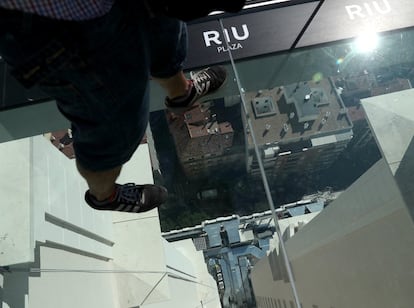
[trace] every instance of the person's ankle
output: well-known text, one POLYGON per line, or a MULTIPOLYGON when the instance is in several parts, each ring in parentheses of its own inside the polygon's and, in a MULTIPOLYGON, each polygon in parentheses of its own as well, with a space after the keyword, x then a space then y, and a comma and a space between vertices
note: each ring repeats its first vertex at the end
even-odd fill
POLYGON ((193 86, 193 82, 191 80, 187 80, 187 85, 185 89, 184 88, 182 92, 176 92, 167 96, 170 101, 181 100, 182 100, 190 96, 192 91, 193 86))
POLYGON ((98 202, 105 202, 113 200, 116 196, 117 192, 117 186, 115 186, 111 189, 103 192, 95 192, 91 190, 90 191, 91 196, 98 202))

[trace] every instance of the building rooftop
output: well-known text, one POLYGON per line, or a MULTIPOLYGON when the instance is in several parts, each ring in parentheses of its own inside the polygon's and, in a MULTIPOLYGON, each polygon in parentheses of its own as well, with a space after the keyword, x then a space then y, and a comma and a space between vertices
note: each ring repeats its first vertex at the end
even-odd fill
MULTIPOLYGON (((307 82, 299 83, 284 86, 283 91, 284 98, 287 104, 293 104, 296 111, 296 115, 298 122, 303 123, 309 121, 314 121, 318 118, 319 114, 319 105, 328 105, 329 103, 323 89, 324 88, 316 88, 312 89, 307 82)), ((289 118, 296 116, 292 114, 289 118)))
POLYGON ((341 94, 342 99, 347 107, 354 106, 358 106, 360 103, 360 99, 371 97, 412 88, 410 80, 405 78, 399 78, 394 75, 390 75, 390 73, 382 74, 376 74, 365 71, 356 75, 337 78, 335 80, 336 85, 342 88, 343 92, 341 94))
POLYGON ((397 78, 386 84, 377 86, 378 87, 373 88, 371 92, 371 96, 376 96, 389 93, 396 92, 403 90, 412 88, 410 80, 402 78, 397 78))
MULTIPOLYGON (((312 137, 324 136, 346 130, 352 128, 352 123, 349 118, 347 111, 338 93, 330 79, 323 79, 317 82, 310 81, 297 83, 259 91, 260 92, 247 92, 245 96, 247 104, 248 113, 252 115, 252 127, 255 134, 256 140, 259 145, 278 143, 282 144, 287 143, 294 142, 312 137), (262 111, 258 115, 258 110, 262 111)), ((247 143, 252 144, 251 136, 247 143)))
POLYGON ((190 138, 194 138, 211 135, 218 134, 223 134, 232 133, 233 131, 231 124, 228 122, 219 123, 216 121, 212 121, 204 124, 198 124, 196 125, 187 123, 187 127, 190 137, 190 138))
POLYGON ((231 123, 226 121, 219 123, 217 117, 210 108, 210 104, 200 104, 184 113, 184 117, 176 117, 167 111, 168 124, 176 146, 178 157, 185 160, 189 158, 200 157, 206 155, 213 154, 218 155, 223 153, 224 149, 228 148, 232 146, 232 137, 234 131, 231 123))

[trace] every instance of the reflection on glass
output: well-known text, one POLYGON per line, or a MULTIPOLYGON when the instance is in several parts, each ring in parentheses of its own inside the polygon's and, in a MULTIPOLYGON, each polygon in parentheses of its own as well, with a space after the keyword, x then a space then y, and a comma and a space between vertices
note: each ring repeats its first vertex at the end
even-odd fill
MULTIPOLYGON (((361 243, 375 241, 353 224, 370 225, 360 219, 366 215, 376 217, 375 206, 385 206, 355 199, 353 194, 365 194, 369 199, 377 187, 382 187, 387 169, 381 154, 384 149, 378 145, 378 136, 372 127, 376 121, 367 114, 371 100, 395 100, 389 94, 411 89, 414 56, 409 44, 413 34, 409 31, 369 40, 365 37, 362 41, 370 44, 356 48, 359 40, 293 52, 288 55, 278 55, 237 62, 235 68, 240 77, 241 86, 239 90, 246 102, 244 107, 237 92, 203 102, 182 118, 162 112, 153 116, 152 128, 164 182, 175 195, 167 207, 159 209, 165 238, 172 242, 183 237, 192 237, 203 251, 210 271, 217 282, 224 308, 244 301, 262 307, 297 307, 291 283, 298 287, 298 296, 304 307, 342 307, 323 292, 317 302, 307 290, 315 277, 324 273, 323 280, 337 279, 339 284, 346 284, 348 278, 341 273, 334 273, 339 261, 343 267, 351 266, 342 256, 349 258, 348 249, 356 249, 356 243, 344 241, 345 230, 359 232, 361 243), (335 240, 342 241, 343 250, 332 258, 329 252, 301 257, 312 246, 323 250, 322 239, 332 242, 330 249, 336 251, 335 240), (278 219, 276 225, 263 188, 259 163, 263 165, 278 219), (284 241, 294 276, 294 281, 289 279, 287 263, 283 256, 284 241), (308 265, 311 262, 332 262, 332 267, 324 271, 322 264, 308 265), (242 277, 249 277, 253 277, 241 293, 240 286, 245 286, 242 277), (169 131, 169 143, 162 137, 161 132, 169 131), (376 171, 383 175, 378 182, 374 181, 376 171), (160 118, 167 123, 161 129, 160 118), (396 51, 391 47, 397 45, 401 47, 396 51), (362 185, 367 179, 372 185, 362 185), (275 236, 279 227, 281 237, 275 236)), ((379 254, 378 263, 385 262, 386 253, 376 246, 369 252, 379 254)), ((404 205, 388 204, 389 210, 396 209, 403 211, 404 205)), ((329 292, 335 294, 344 290, 333 285, 329 292)), ((407 215, 403 220, 406 228, 412 228, 407 215)), ((356 270, 348 270, 356 276, 356 270)))
POLYGON ((366 53, 374 51, 378 46, 379 40, 378 34, 373 31, 368 31, 364 33, 363 33, 356 38, 354 44, 356 52, 362 53, 366 53))
MULTIPOLYGON (((302 307, 378 307, 398 305, 410 306, 413 299, 404 281, 411 281, 412 277, 406 271, 414 252, 412 239, 413 226, 411 206, 413 176, 409 175, 413 152, 413 129, 412 86, 414 58, 411 43, 413 39, 411 30, 370 40, 367 36, 362 41, 369 44, 356 47, 360 40, 290 53, 279 72, 270 72, 257 60, 257 74, 271 78, 251 83, 247 74, 240 73, 246 89, 246 101, 250 104, 249 117, 257 126, 254 132, 258 140, 274 134, 270 139, 256 144, 262 149, 262 160, 273 189, 273 198, 277 204, 289 194, 304 199, 288 210, 290 217, 277 220, 284 239, 272 238, 268 255, 253 266, 251 278, 258 307, 287 307, 294 300, 290 287, 297 287, 302 307), (283 246, 285 246, 294 275, 294 282, 283 275, 283 246), (323 200, 323 210, 312 216, 305 202, 311 202, 323 200), (291 136, 291 143, 283 138, 296 131, 298 135, 291 136), (285 121, 275 122, 284 115, 285 121), (272 131, 272 126, 277 126, 279 131, 272 131), (357 290, 351 285, 359 285, 357 290), (396 286, 390 288, 389 282, 396 286)), ((252 67, 242 61, 238 66, 239 72, 252 67)), ((278 56, 269 56, 265 63, 278 63, 278 56)))

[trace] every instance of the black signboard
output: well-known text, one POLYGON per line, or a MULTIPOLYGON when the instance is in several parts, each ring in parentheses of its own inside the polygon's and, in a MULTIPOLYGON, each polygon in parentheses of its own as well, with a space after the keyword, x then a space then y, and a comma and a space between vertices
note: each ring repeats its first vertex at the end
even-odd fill
POLYGON ((189 32, 190 48, 186 68, 200 67, 217 63, 229 61, 227 49, 231 49, 234 59, 240 59, 288 50, 295 44, 295 48, 342 40, 360 36, 372 32, 383 32, 410 27, 414 26, 414 0, 326 0, 321 3, 318 1, 265 10, 222 19, 226 31, 223 34, 218 21, 209 21, 204 23, 189 25, 189 32), (230 43, 226 46, 225 39, 230 43))
POLYGON ((199 24, 193 24, 188 26, 189 36, 189 50, 188 58, 186 62, 186 68, 200 67, 229 60, 228 49, 230 49, 234 58, 237 59, 246 58, 289 49, 290 48, 317 6, 318 2, 312 2, 299 5, 285 7, 225 18, 223 19, 224 33, 222 30, 219 21, 215 20, 199 24))
POLYGON ((414 26, 414 0, 325 0, 323 4, 296 47, 301 47, 356 37, 373 32, 382 32, 414 26))

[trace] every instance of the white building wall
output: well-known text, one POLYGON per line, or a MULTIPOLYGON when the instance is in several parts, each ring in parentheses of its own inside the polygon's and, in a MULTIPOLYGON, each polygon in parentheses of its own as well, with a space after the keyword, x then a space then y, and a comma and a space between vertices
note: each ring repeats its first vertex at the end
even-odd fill
POLYGON ((153 210, 139 215, 119 213, 114 214, 114 227, 115 244, 113 250, 114 259, 113 260, 114 266, 122 273, 116 275, 116 279, 120 297, 121 307, 135 307, 150 303, 167 301, 170 297, 170 290, 168 285, 166 261, 159 222, 158 214, 157 210, 153 210))
POLYGON ((89 207, 84 200, 84 194, 87 189, 86 182, 79 174, 76 168, 75 161, 68 158, 57 150, 52 150, 48 140, 41 136, 31 137, 32 147, 30 155, 32 169, 31 174, 32 183, 31 185, 32 205, 34 216, 34 238, 40 242, 50 241, 104 257, 110 258, 113 244, 111 223, 112 217, 111 213, 97 211, 89 207))
POLYGON ((113 244, 111 223, 112 217, 111 213, 95 211, 86 205, 83 197, 87 188, 86 183, 78 174, 75 165, 75 161, 69 159, 53 147, 42 135, 0 144, 0 158, 2 162, 0 169, 0 202, 2 209, 2 214, 0 218, 0 249, 3 253, 0 257, 0 265, 8 265, 34 261, 34 248, 36 242, 51 242, 109 259, 112 252, 111 248, 113 244))
MULTIPOLYGON (((413 184, 414 138, 414 110, 412 106, 414 90, 408 90, 367 99, 364 105, 378 144, 384 157, 375 164, 313 220, 285 243, 302 307, 323 308, 369 308, 388 307, 409 308, 413 306, 414 298, 412 287, 414 280, 414 226, 411 214, 414 188, 413 184)), ((272 277, 272 271, 275 267, 271 256, 261 260, 255 265, 252 275, 253 286, 259 307, 282 307, 294 302, 290 285, 287 281, 272 277)))
MULTIPOLYGON (((382 159, 354 184, 292 238, 285 243, 295 277, 295 281, 303 307, 334 308, 359 307, 363 308, 390 307, 411 307, 414 300, 411 286, 414 282, 412 261, 414 257, 414 227, 391 175, 387 164, 382 159)), ((254 291, 257 298, 268 298, 288 302, 293 300, 289 284, 282 280, 273 280, 271 273, 271 262, 269 258, 264 258, 256 265, 252 273, 254 291)))
MULTIPOLYGON (((220 304, 216 283, 209 274, 201 252, 196 251, 191 240, 179 243, 170 243, 162 238, 158 210, 156 209, 141 214, 119 213, 113 212, 113 228, 114 232, 113 261, 114 267, 120 272, 115 275, 120 304, 121 307, 182 308, 197 308, 204 299, 208 299, 211 303, 202 307, 219 308, 220 304)), ((153 183, 153 178, 149 154, 148 145, 144 144, 139 147, 133 157, 124 167, 119 179, 119 183, 133 182, 141 184, 148 183, 153 183)))
MULTIPOLYGON (((113 247, 113 262, 116 269, 122 273, 116 275, 116 280, 121 307, 136 307, 144 304, 162 302, 167 303, 170 296, 170 290, 168 286, 168 280, 166 276, 166 258, 165 256, 158 213, 157 209, 140 214, 113 212, 112 214, 115 245, 113 247)), ((153 183, 153 178, 148 145, 142 143, 128 163, 124 165, 120 176, 117 182, 122 183, 134 182, 138 184, 153 183)))
POLYGON ((26 262, 33 260, 32 223, 31 216, 30 189, 30 161, 28 155, 30 151, 30 140, 26 139, 25 140, 0 143, 0 206, 1 210, 0 221, 0 266, 5 265, 26 262))
MULTIPOLYGON (((204 255, 202 251, 197 251, 192 240, 187 238, 186 240, 176 241, 168 244, 172 246, 182 257, 183 262, 182 272, 191 265, 195 278, 186 280, 181 280, 182 287, 180 289, 177 283, 178 279, 170 277, 170 286, 176 290, 175 292, 172 288, 172 292, 175 296, 176 307, 186 307, 191 308, 195 307, 206 308, 221 308, 220 297, 218 291, 216 280, 212 277, 208 271, 206 263, 204 259, 204 255), (180 303, 187 297, 187 301, 183 302, 184 306, 180 306, 180 303), (185 263, 188 265, 184 267, 185 263)), ((168 266, 171 270, 173 264, 170 257, 169 260, 168 266)), ((186 276, 180 275, 184 278, 186 276)))
MULTIPOLYGON (((4 272, 0 277, 0 307, 52 308, 56 307, 101 308, 152 307, 197 307, 204 299, 210 303, 207 307, 219 307, 218 291, 214 279, 209 275, 201 253, 197 252, 192 244, 184 245, 186 253, 162 239, 158 213, 157 209, 140 214, 94 211, 84 203, 83 196, 87 186, 77 172, 74 160, 70 160, 56 150, 43 135, 31 138, 0 144, 0 157, 6 164, 1 166, 1 207, 7 209, 1 217, 0 265, 13 265, 10 273, 4 272)), ((134 182, 140 184, 153 182, 148 145, 142 144, 132 158, 124 167, 119 179, 120 183, 134 182)))
POLYGON ((90 308, 94 307, 98 308, 124 308, 119 303, 117 291, 114 276, 112 263, 61 250, 47 247, 40 247, 40 267, 43 271, 38 274, 34 273, 29 276, 28 283, 28 304, 27 308, 52 308, 56 307, 63 308, 90 308))

